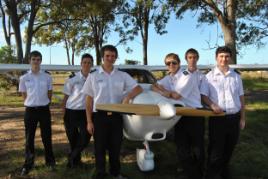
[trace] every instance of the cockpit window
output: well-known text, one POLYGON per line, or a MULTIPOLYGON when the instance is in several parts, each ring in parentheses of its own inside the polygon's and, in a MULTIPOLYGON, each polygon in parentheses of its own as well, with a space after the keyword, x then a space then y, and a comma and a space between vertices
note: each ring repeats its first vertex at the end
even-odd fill
POLYGON ((148 71, 143 69, 120 69, 120 70, 125 72, 129 74, 131 76, 139 83, 141 83, 154 84, 156 81, 155 77, 148 71))

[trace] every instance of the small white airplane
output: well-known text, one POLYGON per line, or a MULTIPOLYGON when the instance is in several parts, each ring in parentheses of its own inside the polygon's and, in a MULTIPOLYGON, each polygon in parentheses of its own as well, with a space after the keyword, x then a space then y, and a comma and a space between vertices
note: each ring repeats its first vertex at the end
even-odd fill
MULTIPOLYGON (((166 66, 155 66, 133 65, 125 65, 121 66, 116 66, 116 67, 127 71, 127 69, 132 69, 131 73, 133 73, 133 69, 137 70, 142 73, 146 72, 146 76, 142 77, 142 79, 154 79, 145 84, 140 84, 145 91, 134 98, 131 104, 100 104, 95 107, 100 110, 122 113, 124 122, 124 135, 127 139, 137 141, 144 141, 145 149, 137 149, 137 164, 142 171, 149 171, 154 169, 153 153, 150 151, 148 141, 160 141, 166 139, 166 134, 180 119, 182 115, 195 116, 209 116, 216 115, 212 112, 204 109, 198 109, 186 108, 181 101, 168 99, 150 90, 151 81, 156 81, 149 71, 160 70, 166 70, 166 66)), ((0 64, 0 72, 5 73, 9 71, 25 71, 30 69, 30 66, 25 64, 0 64)), ((42 69, 50 71, 76 71, 80 70, 80 66, 54 65, 41 65, 42 69)), ((268 70, 268 65, 235 65, 236 69, 253 71, 252 70, 268 70)), ((214 66, 199 66, 200 69, 205 70, 214 66)), ((223 113, 218 115, 224 115, 223 113)))

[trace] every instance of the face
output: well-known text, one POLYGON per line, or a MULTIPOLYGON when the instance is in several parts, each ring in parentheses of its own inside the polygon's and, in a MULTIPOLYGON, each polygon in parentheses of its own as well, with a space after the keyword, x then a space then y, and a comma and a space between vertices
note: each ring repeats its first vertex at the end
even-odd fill
POLYGON ((82 69, 82 71, 87 72, 89 72, 91 67, 92 67, 92 62, 91 58, 90 58, 86 57, 88 58, 83 58, 80 64, 82 69))
POLYGON ((110 51, 106 50, 108 51, 104 51, 103 60, 104 65, 112 66, 115 62, 116 60, 116 52, 112 51, 110 51))
POLYGON ((186 55, 186 59, 189 67, 196 67, 197 65, 198 58, 197 54, 193 53, 189 53, 186 55))
POLYGON ((176 60, 173 58, 166 58, 165 61, 165 63, 167 67, 169 72, 172 73, 176 73, 178 70, 180 66, 180 65, 177 60, 176 60))
POLYGON ((41 61, 42 61, 40 56, 32 56, 30 60, 30 63, 33 68, 40 67, 41 61))
POLYGON ((222 67, 227 67, 229 64, 230 58, 231 60, 231 55, 229 53, 221 52, 223 53, 218 53, 216 57, 217 65, 217 66, 222 67))

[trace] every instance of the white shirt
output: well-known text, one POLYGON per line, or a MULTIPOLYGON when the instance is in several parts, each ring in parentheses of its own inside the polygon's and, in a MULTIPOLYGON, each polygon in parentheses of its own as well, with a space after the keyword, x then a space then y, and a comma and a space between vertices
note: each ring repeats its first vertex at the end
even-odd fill
POLYGON ((86 81, 82 90, 83 93, 87 95, 93 97, 94 101, 93 111, 97 111, 95 109, 96 104, 110 104, 121 103, 125 95, 138 85, 136 81, 129 75, 125 72, 120 71, 114 68, 112 72, 110 74, 104 71, 102 67, 100 66, 97 70, 89 75, 86 81))
POLYGON ((82 89, 86 79, 81 72, 81 71, 77 72, 76 72, 74 76, 72 76, 66 80, 64 86, 63 93, 69 96, 66 103, 66 107, 67 109, 78 110, 85 110, 86 108, 85 100, 86 96, 86 95, 82 93, 82 89))
POLYGON ((49 104, 50 101, 48 97, 48 91, 53 89, 52 88, 52 77, 47 73, 41 70, 36 74, 32 73, 31 69, 27 73, 20 77, 19 88, 19 92, 26 92, 27 95, 25 101, 24 100, 24 105, 30 107, 44 106, 49 104))
POLYGON ((207 82, 206 83, 202 83, 201 88, 201 94, 202 94, 208 97, 214 103, 218 104, 220 108, 228 114, 234 114, 240 111, 241 107, 240 96, 244 95, 243 87, 242 82, 240 75, 233 70, 234 69, 229 69, 229 70, 225 76, 216 66, 215 68, 206 75, 207 82))
POLYGON ((190 73, 189 71, 185 70, 179 70, 174 76, 168 75, 166 76, 161 80, 157 82, 161 85, 165 87, 164 88, 170 91, 174 91, 178 93, 182 96, 180 99, 186 106, 196 108, 201 108, 202 106, 201 104, 200 85, 204 75, 199 71, 195 71, 194 73, 190 73))

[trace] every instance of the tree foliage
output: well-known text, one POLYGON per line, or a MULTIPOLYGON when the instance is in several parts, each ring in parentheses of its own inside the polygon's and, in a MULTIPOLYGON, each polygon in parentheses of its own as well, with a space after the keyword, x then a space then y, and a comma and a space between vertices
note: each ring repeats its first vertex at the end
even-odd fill
POLYGON ((135 36, 139 35, 142 37, 143 53, 143 64, 146 65, 148 64, 147 54, 148 44, 148 32, 150 24, 154 24, 154 28, 157 34, 163 35, 168 32, 165 29, 167 21, 168 22, 170 14, 166 1, 156 0, 135 0, 133 1, 126 1, 122 9, 123 15, 122 19, 123 27, 117 29, 119 32, 122 39, 133 40, 135 36))
POLYGON ((205 0, 171 0, 170 2, 173 6, 175 11, 178 18, 182 18, 184 13, 188 10, 197 11, 199 15, 198 20, 199 25, 203 23, 209 24, 213 24, 219 22, 223 33, 223 37, 226 45, 232 48, 234 56, 232 63, 236 63, 237 48, 239 49, 245 45, 257 45, 258 47, 264 44, 265 38, 266 40, 268 30, 267 29, 268 22, 267 18, 268 10, 267 6, 268 6, 267 0, 205 0))

